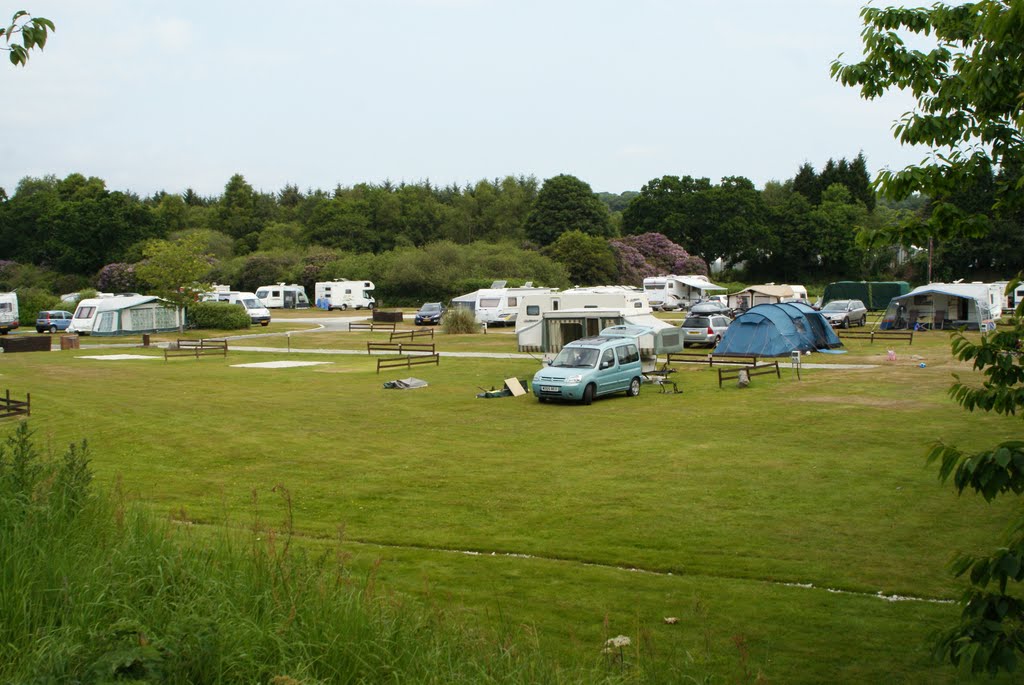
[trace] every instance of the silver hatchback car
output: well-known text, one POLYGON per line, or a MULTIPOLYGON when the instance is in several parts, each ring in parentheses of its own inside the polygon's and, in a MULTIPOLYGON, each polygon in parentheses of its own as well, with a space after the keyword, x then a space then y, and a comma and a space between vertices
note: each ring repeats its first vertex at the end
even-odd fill
POLYGON ((864 326, 866 322, 867 309, 861 300, 834 300, 827 303, 821 310, 821 314, 834 326, 848 328, 852 325, 864 326))
POLYGON ((680 328, 682 335, 684 347, 692 345, 705 345, 716 346, 721 340, 732 320, 728 317, 718 314, 691 314, 684 321, 680 328))

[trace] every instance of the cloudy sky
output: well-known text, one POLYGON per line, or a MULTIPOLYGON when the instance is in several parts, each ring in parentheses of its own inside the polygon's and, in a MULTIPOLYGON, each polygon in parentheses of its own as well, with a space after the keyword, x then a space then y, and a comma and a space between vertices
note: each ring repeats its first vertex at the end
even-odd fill
POLYGON ((240 172, 257 189, 274 192, 290 182, 304 189, 386 180, 461 184, 510 175, 574 174, 599 191, 638 190, 648 180, 668 174, 701 177, 746 176, 758 184, 792 177, 804 161, 819 168, 829 159, 865 153, 871 171, 920 161, 924 152, 898 146, 890 126, 912 103, 901 94, 868 103, 830 79, 829 64, 842 52, 850 62, 860 55, 860 0, 363 0, 162 0, 26 0, 0 4, 5 20, 21 7, 55 22, 57 29, 45 51, 33 53, 26 69, 0 63, 0 186, 12 193, 21 177, 78 172, 103 178, 109 188, 147 195, 160 190, 218 195, 231 175, 240 172))

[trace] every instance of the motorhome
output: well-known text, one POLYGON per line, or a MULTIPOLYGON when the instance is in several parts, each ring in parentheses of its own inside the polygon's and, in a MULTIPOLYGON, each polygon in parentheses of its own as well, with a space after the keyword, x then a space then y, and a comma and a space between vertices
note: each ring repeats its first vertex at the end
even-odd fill
POLYGON ((19 309, 17 295, 13 292, 7 293, 0 293, 0 335, 6 334, 18 328, 20 324, 19 319, 19 309))
POLYGON ((645 293, 634 288, 619 286, 597 286, 542 293, 533 293, 521 298, 516 319, 516 334, 520 351, 532 351, 555 352, 568 342, 582 337, 598 335, 604 328, 625 323, 634 323, 640 325, 650 325, 653 318, 652 309, 645 293))
POLYGON ((692 304, 709 298, 714 291, 725 292, 727 288, 711 283, 705 275, 667 275, 645 278, 643 282, 643 289, 653 309, 666 311, 689 308, 692 304))
POLYGON ((376 288, 371 281, 359 281, 337 280, 339 281, 316 282, 314 303, 317 307, 330 311, 337 309, 344 311, 350 308, 357 309, 374 309, 376 302, 371 292, 376 288))
POLYGON ((255 294, 267 308, 282 308, 293 309, 310 307, 310 303, 303 287, 296 284, 279 283, 274 285, 261 286, 257 289, 255 294))
POLYGON ((531 282, 526 282, 523 286, 510 288, 506 286, 506 281, 495 281, 490 287, 476 291, 476 300, 473 309, 476 320, 480 324, 505 326, 515 324, 521 300, 527 296, 551 292, 552 288, 534 287, 531 282))
POLYGON ((216 301, 239 305, 245 309, 253 324, 268 326, 271 321, 271 315, 269 310, 255 294, 250 292, 230 291, 215 291, 203 295, 200 301, 216 301))

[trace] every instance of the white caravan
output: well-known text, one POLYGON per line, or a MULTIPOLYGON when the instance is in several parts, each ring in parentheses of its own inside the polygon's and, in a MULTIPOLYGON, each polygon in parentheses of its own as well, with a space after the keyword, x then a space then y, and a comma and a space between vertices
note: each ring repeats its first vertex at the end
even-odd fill
POLYGON ((133 333, 142 333, 165 332, 176 330, 185 323, 182 310, 154 296, 145 296, 132 294, 83 299, 78 304, 67 332, 83 335, 125 335, 133 333))
POLYGON ((296 284, 287 285, 282 282, 275 285, 260 286, 255 293, 256 297, 260 299, 267 308, 287 308, 292 309, 309 307, 310 303, 303 287, 296 284))
POLYGON ((646 294, 634 288, 622 286, 598 286, 531 294, 521 298, 516 319, 516 334, 520 351, 556 351, 567 342, 588 335, 598 335, 600 331, 609 326, 635 322, 640 325, 650 325, 652 310, 646 294))
POLYGON ((527 282, 522 287, 506 288, 506 281, 495 281, 490 288, 477 290, 474 308, 476 321, 481 324, 506 326, 515 323, 522 298, 531 295, 552 292, 551 288, 534 287, 531 282, 527 282))
POLYGON ((345 310, 351 308, 358 310, 364 308, 373 309, 376 303, 371 291, 376 288, 371 281, 354 281, 340 280, 338 281, 316 282, 314 303, 317 307, 331 311, 335 309, 345 310))
POLYGON ((19 319, 19 309, 17 295, 13 292, 7 293, 0 293, 0 336, 18 328, 20 324, 19 319))
POLYGON ((254 293, 234 291, 216 291, 202 295, 201 301, 207 302, 212 301, 225 302, 242 306, 250 318, 252 323, 268 326, 271 320, 270 312, 263 303, 254 293))
POLYGON ((643 282, 643 288, 652 308, 656 310, 667 310, 686 309, 700 301, 708 299, 711 291, 726 291, 727 288, 711 283, 705 275, 667 275, 645 278, 643 282))

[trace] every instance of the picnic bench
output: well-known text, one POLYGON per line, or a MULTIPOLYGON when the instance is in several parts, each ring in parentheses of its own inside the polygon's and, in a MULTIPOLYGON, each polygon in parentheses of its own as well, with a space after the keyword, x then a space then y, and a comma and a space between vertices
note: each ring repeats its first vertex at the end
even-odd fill
POLYGON ((781 374, 778 360, 773 361, 740 368, 724 369, 722 368, 718 369, 718 380, 719 388, 721 389, 725 380, 738 380, 741 373, 746 373, 748 378, 759 375, 774 374, 781 379, 781 374))
POLYGON ((164 349, 164 360, 174 357, 193 357, 198 359, 200 356, 219 355, 226 357, 228 350, 228 341, 224 339, 206 339, 194 340, 178 339, 176 342, 164 349))
POLYGON ((0 397, 0 418, 4 418, 21 415, 30 416, 30 394, 26 393, 26 399, 22 401, 11 399, 9 388, 5 393, 5 397, 0 397))
POLYGON ((427 353, 432 354, 436 352, 434 343, 398 342, 375 342, 371 341, 366 343, 368 355, 376 351, 391 352, 396 352, 400 354, 405 354, 406 352, 427 353))
POLYGON ((843 330, 838 334, 840 339, 868 339, 871 344, 877 339, 883 341, 887 341, 898 340, 905 341, 910 345, 912 345, 914 330, 886 330, 856 331, 843 330))
POLYGON ((424 355, 406 355, 394 357, 382 357, 377 359, 377 373, 379 374, 382 369, 386 369, 403 367, 410 368, 414 365, 431 364, 439 365, 440 355, 436 353, 424 355))
POLYGON ((396 327, 395 322, 374 322, 352 322, 348 324, 348 330, 351 331, 372 331, 370 332, 382 331, 394 332, 396 327))

